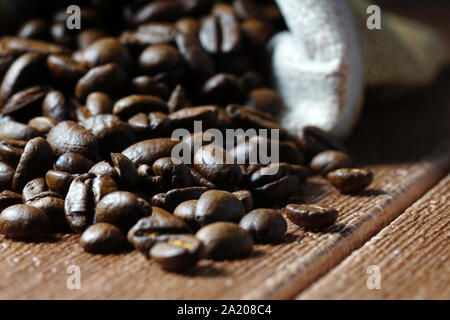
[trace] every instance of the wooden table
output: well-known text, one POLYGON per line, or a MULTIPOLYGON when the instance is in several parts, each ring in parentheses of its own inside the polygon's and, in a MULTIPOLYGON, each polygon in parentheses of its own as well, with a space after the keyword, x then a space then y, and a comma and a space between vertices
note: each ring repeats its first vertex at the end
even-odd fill
POLYGON ((297 202, 330 204, 340 210, 340 217, 334 226, 319 232, 304 231, 290 224, 284 243, 277 245, 257 245, 250 259, 221 262, 203 261, 187 274, 173 274, 164 272, 137 252, 131 252, 104 256, 85 253, 78 245, 78 235, 61 235, 52 240, 39 243, 18 242, 0 236, 0 298, 5 299, 309 299, 367 299, 408 299, 413 298, 450 299, 450 291, 450 72, 446 72, 432 87, 404 100, 367 108, 358 127, 349 143, 352 152, 361 166, 371 168, 376 176, 369 189, 354 196, 341 195, 318 176, 311 178, 307 187, 294 198, 297 202), (81 274, 81 289, 68 289, 69 269, 73 265, 79 266, 81 274), (369 289, 368 282, 373 270, 380 273, 379 289, 369 289))

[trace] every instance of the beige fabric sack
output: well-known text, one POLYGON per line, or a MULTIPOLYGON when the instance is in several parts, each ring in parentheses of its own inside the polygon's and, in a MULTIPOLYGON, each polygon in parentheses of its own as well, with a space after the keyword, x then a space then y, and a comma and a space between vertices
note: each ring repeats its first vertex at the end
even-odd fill
POLYGON ((269 45, 275 86, 285 100, 286 110, 281 119, 282 123, 293 133, 307 125, 315 125, 341 138, 348 136, 358 119, 366 87, 384 88, 380 92, 388 97, 401 89, 424 85, 430 83, 450 60, 450 51, 440 34, 434 30, 420 23, 381 10, 381 30, 370 30, 367 26, 368 13, 367 8, 372 4, 364 0, 276 0, 290 30, 276 35, 269 45))

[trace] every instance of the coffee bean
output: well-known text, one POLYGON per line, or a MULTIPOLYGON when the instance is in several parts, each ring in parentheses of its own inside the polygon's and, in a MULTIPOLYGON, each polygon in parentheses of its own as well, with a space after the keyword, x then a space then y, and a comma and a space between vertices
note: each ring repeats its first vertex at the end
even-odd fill
POLYGON ((16 204, 22 204, 23 202, 22 196, 20 194, 7 190, 3 190, 0 194, 0 212, 9 207, 16 204))
POLYGON ((170 122, 167 115, 161 112, 150 112, 149 114, 139 113, 130 118, 127 122, 130 124, 138 138, 138 140, 168 136, 170 128, 170 122), (139 138, 144 138, 140 139, 139 138))
POLYGON ((241 190, 231 193, 235 196, 240 200, 243 205, 245 209, 245 212, 249 212, 249 211, 253 210, 254 204, 253 196, 252 195, 250 191, 244 190, 241 190))
POLYGON ((85 29, 79 32, 76 39, 77 45, 79 49, 83 49, 87 47, 91 44, 100 39, 105 37, 106 35, 105 31, 100 29, 92 28, 90 29, 85 29))
POLYGON ((139 251, 145 255, 149 255, 149 249, 156 243, 164 238, 164 235, 171 234, 176 234, 191 233, 191 230, 187 224, 182 220, 165 211, 152 209, 158 213, 154 213, 150 216, 142 218, 129 230, 127 237, 128 241, 139 251))
POLYGON ((244 216, 240 221, 239 226, 251 234, 253 238, 256 243, 275 243, 280 241, 283 237, 287 229, 287 225, 285 220, 277 210, 267 209, 255 209, 244 216))
POLYGON ((184 128, 190 131, 194 131, 194 121, 201 121, 203 129, 207 130, 206 129, 215 127, 217 123, 218 113, 218 107, 214 106, 201 106, 197 107, 189 107, 173 112, 168 116, 172 129, 184 128))
POLYGON ((14 168, 3 162, 0 162, 0 190, 11 189, 12 185, 12 182, 15 170, 14 168))
POLYGON ((87 96, 86 101, 86 107, 88 110, 91 116, 93 116, 101 114, 107 114, 112 113, 113 103, 110 97, 106 94, 102 92, 92 92, 87 96))
POLYGON ((197 230, 199 227, 199 225, 195 219, 195 212, 198 200, 188 200, 179 204, 174 210, 173 215, 185 221, 193 230, 197 230))
POLYGON ((317 154, 324 151, 331 150, 335 150, 343 152, 346 152, 346 148, 336 139, 324 131, 316 127, 311 126, 307 126, 297 133, 297 142, 298 142, 303 151, 312 157, 317 154))
POLYGON ((238 222, 246 213, 245 209, 241 201, 233 194, 225 191, 217 190, 210 190, 201 195, 197 203, 195 213, 195 218, 198 223, 203 226, 218 221, 223 221, 238 222))
POLYGON ((108 194, 118 191, 118 188, 116 183, 112 177, 105 175, 98 175, 93 178, 91 178, 86 182, 88 182, 90 186, 92 191, 93 197, 95 203, 98 204, 102 198, 108 194))
POLYGON ((46 61, 48 70, 53 77, 58 81, 62 81, 67 84, 72 85, 76 83, 79 79, 85 75, 88 70, 87 66, 83 63, 75 61, 70 57, 65 55, 49 55, 46 61))
POLYGON ((270 39, 273 33, 270 27, 265 21, 258 19, 248 19, 241 24, 242 33, 242 37, 247 46, 254 49, 254 50, 263 49, 265 45, 270 39))
MULTIPOLYGON (((178 31, 179 33, 186 34, 198 34, 200 27, 199 21, 193 18, 189 17, 185 17, 180 19, 175 22, 175 27, 178 31)), ((200 0, 201 3, 202 0, 200 0)), ((194 1, 189 1, 192 2, 194 1)), ((185 3, 187 2, 182 2, 185 3)))
POLYGON ((37 19, 32 19, 28 20, 24 23, 21 26, 17 32, 17 36, 23 38, 36 39, 40 40, 44 40, 47 38, 48 34, 48 25, 45 19, 35 18, 37 19))
POLYGON ((22 196, 25 202, 30 200, 36 196, 48 190, 48 188, 46 184, 45 179, 41 178, 36 178, 34 179, 29 181, 23 188, 22 192, 22 196))
POLYGON ((260 9, 253 0, 234 0, 233 3, 233 8, 240 19, 244 19, 259 18, 261 15, 260 9))
POLYGON ((199 38, 201 43, 205 50, 212 54, 216 54, 220 53, 225 54, 235 52, 240 48, 241 40, 241 31, 238 19, 236 17, 233 13, 223 11, 216 15, 214 15, 204 18, 199 33, 199 38))
MULTIPOLYGON (((0 160, 14 167, 16 167, 20 160, 20 158, 23 152, 23 148, 26 146, 26 141, 6 139, 0 139, 0 160)), ((0 127, 1 129, 1 124, 0 127)))
POLYGON ((123 234, 120 229, 113 225, 108 223, 98 223, 91 226, 85 230, 81 236, 80 241, 80 246, 86 251, 92 253, 107 253, 114 252, 120 249, 124 243, 125 239, 123 234))
POLYGON ((46 41, 31 39, 17 37, 7 36, 2 37, 2 43, 5 49, 11 50, 16 52, 27 53, 36 53, 44 55, 55 54, 63 54, 68 53, 68 49, 64 47, 57 44, 51 43, 46 41))
POLYGON ((49 230, 49 221, 46 215, 42 210, 23 204, 16 204, 4 209, 0 214, 0 232, 11 238, 30 238, 46 232, 49 230))
POLYGON ((373 174, 370 170, 364 169, 346 168, 342 168, 337 170, 329 172, 327 175, 327 180, 335 187, 343 193, 355 193, 360 191, 364 189, 372 183, 373 178, 373 174))
POLYGON ((334 224, 334 223, 338 217, 338 211, 330 207, 322 205, 311 205, 289 204, 283 210, 286 215, 292 222, 301 227, 310 228, 324 228, 334 224))
MULTIPOLYGON (((244 73, 239 79, 245 91, 250 91, 261 87, 263 82, 263 81, 260 75, 256 71, 250 70, 244 73)), ((250 105, 253 103, 249 102, 246 103, 250 105)))
POLYGON ((39 136, 40 133, 35 129, 27 125, 14 121, 10 120, 0 124, 0 139, 6 139, 23 141, 27 141, 35 137, 39 136))
POLYGON ((47 140, 55 154, 59 156, 65 153, 74 152, 82 155, 88 158, 93 159, 97 156, 99 148, 97 140, 93 134, 78 124, 72 121, 63 121, 53 128, 48 132, 47 140))
POLYGON ((114 170, 116 171, 117 175, 116 179, 122 187, 129 188, 133 188, 137 185, 138 181, 138 173, 136 168, 132 162, 125 155, 118 153, 111 153, 111 160, 114 166, 114 170))
POLYGON ((171 156, 171 152, 173 147, 180 142, 177 140, 173 140, 170 138, 158 138, 154 139, 151 139, 139 142, 129 147, 121 153, 126 156, 137 166, 143 164, 147 164, 151 165, 158 159, 164 157, 171 156))
POLYGON ((65 197, 74 178, 74 176, 68 173, 54 170, 50 170, 46 173, 45 178, 46 184, 50 190, 59 194, 64 197, 65 197))
POLYGON ((101 199, 96 208, 95 219, 96 222, 104 222, 113 224, 125 232, 129 230, 140 218, 151 214, 151 206, 144 200, 135 196, 133 193, 122 191, 116 191, 108 194, 101 199))
POLYGON ((180 2, 176 1, 167 1, 157 0, 152 2, 145 5, 137 10, 132 19, 133 23, 137 25, 152 21, 174 21, 183 14, 183 8, 180 2))
POLYGON ((333 150, 329 150, 320 153, 313 157, 310 163, 311 169, 321 174, 325 175, 329 172, 342 168, 347 168, 352 166, 352 161, 349 155, 343 152, 333 150))
POLYGON ((95 164, 90 160, 83 156, 77 153, 70 152, 61 155, 56 161, 53 167, 54 170, 65 172, 72 174, 79 174, 88 172, 91 167, 95 164))
POLYGON ((42 105, 42 115, 55 119, 57 121, 63 121, 69 119, 73 106, 70 100, 65 97, 61 91, 53 90, 48 93, 45 98, 42 105))
POLYGON ((168 112, 168 108, 166 102, 159 98, 151 95, 132 95, 123 98, 116 102, 113 108, 113 113, 118 116, 124 119, 127 119, 136 114, 142 112, 153 112, 157 111, 164 112, 168 112))
POLYGON ((43 211, 47 216, 50 224, 50 228, 52 232, 67 232, 71 229, 65 217, 64 212, 64 199, 59 198, 54 196, 50 196, 47 194, 42 194, 37 196, 26 204, 39 209, 43 211))
POLYGON ((122 67, 127 68, 130 63, 130 56, 127 48, 123 45, 117 39, 108 37, 106 38, 102 38, 94 42, 88 46, 83 50, 82 62, 88 65, 92 68, 109 63, 116 63, 122 67))
POLYGON ((65 199, 64 211, 66 218, 70 225, 70 226, 75 232, 80 233, 88 227, 93 221, 95 203, 93 198, 94 196, 90 187, 86 180, 94 176, 90 174, 85 174, 75 178, 71 183, 65 199))
POLYGON ((158 176, 162 176, 167 182, 170 187, 175 188, 181 188, 188 187, 192 186, 192 177, 188 166, 187 166, 179 160, 174 158, 165 157, 157 160, 153 164, 152 168, 154 173, 158 176))
POLYGON ((164 44, 160 44, 158 45, 153 45, 146 48, 141 54, 139 58, 139 64, 142 70, 147 73, 151 74, 155 74, 160 72, 164 72, 175 68, 179 65, 181 61, 181 57, 177 49, 172 46, 164 44))
POLYGON ((39 116, 41 117, 36 117, 31 119, 28 123, 28 127, 29 126, 35 129, 41 134, 47 134, 53 127, 57 125, 58 122, 54 119, 49 117, 39 116))
POLYGON ((201 256, 203 248, 201 241, 191 235, 168 235, 166 240, 156 243, 150 250, 150 255, 151 259, 160 265, 164 269, 170 271, 183 271, 192 266, 195 265, 201 256))
POLYGON ((208 79, 203 86, 202 91, 202 95, 204 100, 223 105, 230 103, 237 103, 241 102, 244 98, 245 93, 241 83, 238 78, 231 74, 223 73, 219 73, 208 79))
POLYGON ((136 31, 123 31, 119 38, 121 43, 129 46, 134 45, 145 46, 159 44, 166 44, 170 43, 174 41, 177 35, 177 31, 173 25, 173 24, 165 22, 149 22, 139 26, 136 31))
POLYGON ((251 235, 234 223, 226 222, 215 222, 217 223, 210 224, 200 229, 195 236, 203 243, 205 256, 216 260, 243 258, 250 255, 253 247, 253 241, 251 235))
POLYGON ((170 190, 166 193, 162 195, 158 194, 152 197, 151 201, 153 205, 162 207, 172 212, 180 203, 189 200, 199 199, 201 195, 209 189, 206 187, 188 187, 186 188, 179 188, 170 190))
POLYGON ((131 80, 131 89, 134 93, 155 96, 164 100, 168 98, 170 94, 170 90, 168 86, 162 82, 158 82, 155 78, 145 75, 136 77, 131 80))
POLYGON ((48 87, 44 86, 33 86, 33 87, 20 91, 11 96, 1 110, 1 115, 9 115, 20 121, 27 121, 40 113, 40 109, 44 98, 48 91, 48 87))
POLYGON ((281 98, 274 90, 267 88, 260 88, 250 91, 248 99, 246 105, 250 107, 270 114, 275 116, 279 114, 283 108, 283 102, 281 98))
POLYGON ((167 104, 170 112, 174 112, 187 107, 186 93, 185 92, 183 86, 179 85, 177 85, 171 94, 167 104))

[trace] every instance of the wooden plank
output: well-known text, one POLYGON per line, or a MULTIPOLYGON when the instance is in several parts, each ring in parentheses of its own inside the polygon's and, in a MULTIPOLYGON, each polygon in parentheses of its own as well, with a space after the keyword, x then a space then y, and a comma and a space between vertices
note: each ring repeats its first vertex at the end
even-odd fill
POLYGON ((296 298, 303 299, 450 299, 450 175, 449 175, 389 225, 359 249, 355 251, 340 264, 296 298), (378 266, 380 273, 380 285, 378 290, 369 281, 369 290, 366 280, 374 275, 374 271, 367 272, 369 266, 378 266))
POLYGON ((103 256, 86 254, 77 244, 78 236, 59 236, 55 240, 36 244, 19 242, 0 237, 0 298, 55 299, 81 298, 86 299, 192 299, 289 298, 294 296, 336 265, 373 235, 394 219, 447 173, 450 165, 450 107, 450 75, 428 92, 402 102, 367 110, 350 144, 353 151, 361 165, 369 167, 375 172, 375 179, 370 189, 355 196, 341 195, 319 177, 312 178, 307 188, 296 197, 296 201, 307 203, 319 202, 333 205, 341 211, 336 226, 322 232, 306 232, 289 224, 288 234, 283 244, 272 246, 256 246, 251 259, 220 262, 202 261, 195 269, 185 274, 171 274, 163 271, 136 252, 103 256), (69 290, 65 284, 69 276, 66 271, 69 265, 78 265, 81 271, 81 289, 69 290))

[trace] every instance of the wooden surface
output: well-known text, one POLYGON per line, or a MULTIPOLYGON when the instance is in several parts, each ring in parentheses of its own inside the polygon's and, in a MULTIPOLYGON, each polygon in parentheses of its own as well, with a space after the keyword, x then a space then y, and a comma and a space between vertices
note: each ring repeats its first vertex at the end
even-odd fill
POLYGON ((449 175, 388 226, 370 240, 361 248, 355 251, 340 264, 297 298, 302 299, 450 299, 450 175, 449 175), (381 278, 379 289, 367 289, 367 277, 372 276, 373 272, 367 273, 368 266, 379 266, 381 278))
POLYGON ((311 179, 308 186, 294 200, 304 203, 325 203, 336 207, 341 213, 335 226, 321 232, 306 232, 289 224, 288 234, 283 244, 272 246, 256 246, 251 259, 220 262, 203 261, 187 274, 168 274, 136 252, 131 252, 104 256, 87 254, 77 245, 78 235, 61 236, 37 244, 13 241, 0 236, 0 298, 25 299, 69 299, 73 298, 94 299, 189 299, 292 298, 329 271, 402 213, 407 208, 429 190, 450 170, 450 76, 446 76, 432 88, 421 94, 400 102, 367 110, 350 143, 352 151, 361 165, 372 169, 375 174, 374 182, 369 189, 355 196, 341 195, 318 176, 311 179), (65 284, 69 275, 66 271, 69 265, 78 265, 81 271, 81 289, 69 290, 65 284))

